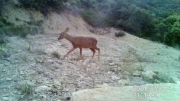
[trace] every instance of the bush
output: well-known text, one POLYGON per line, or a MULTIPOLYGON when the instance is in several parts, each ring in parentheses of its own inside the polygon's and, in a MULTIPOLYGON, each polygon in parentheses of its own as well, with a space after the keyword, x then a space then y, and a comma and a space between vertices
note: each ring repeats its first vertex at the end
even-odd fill
POLYGON ((96 11, 92 9, 87 9, 89 10, 84 10, 81 12, 82 16, 84 19, 86 21, 91 25, 95 27, 106 27, 111 25, 112 23, 112 18, 111 18, 107 15, 105 13, 96 11))
POLYGON ((36 8, 34 9, 39 10, 44 14, 48 13, 48 8, 51 7, 57 10, 61 10, 65 7, 63 3, 64 2, 68 1, 66 0, 19 0, 20 3, 26 8, 36 8))
POLYGON ((0 0, 0 15, 1 17, 1 13, 5 3, 5 0, 0 0))
POLYGON ((174 22, 174 23, 171 28, 169 33, 165 35, 164 40, 164 41, 167 45, 176 46, 176 45, 180 45, 180 23, 178 22, 174 22))
POLYGON ((0 44, 4 44, 7 43, 8 39, 7 41, 7 36, 4 34, 2 30, 0 30, 0 44))
POLYGON ((32 94, 34 90, 33 87, 33 86, 26 84, 22 84, 18 86, 20 87, 16 88, 23 94, 28 95, 32 94))
POLYGON ((43 30, 39 27, 33 26, 29 27, 31 26, 10 26, 8 27, 4 27, 0 28, 1 33, 4 33, 2 35, 10 36, 15 35, 17 35, 24 38, 29 34, 34 35, 32 34, 40 33, 38 32, 43 30))
POLYGON ((145 76, 142 76, 142 78, 143 80, 148 82, 151 83, 169 83, 170 79, 170 77, 169 76, 162 73, 159 73, 154 76, 152 77, 154 78, 149 78, 145 76))
POLYGON ((52 54, 54 57, 59 59, 60 57, 59 53, 55 51, 53 52, 52 53, 52 54))
POLYGON ((158 22, 156 26, 156 34, 154 38, 155 40, 159 40, 170 46, 174 46, 179 45, 180 47, 180 19, 178 15, 171 15, 169 16, 165 19, 163 20, 158 22))

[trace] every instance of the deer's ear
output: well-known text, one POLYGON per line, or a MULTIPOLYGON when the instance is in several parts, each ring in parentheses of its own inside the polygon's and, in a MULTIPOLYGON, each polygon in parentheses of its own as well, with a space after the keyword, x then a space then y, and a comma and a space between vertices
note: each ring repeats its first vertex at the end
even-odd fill
POLYGON ((65 31, 66 32, 70 31, 69 30, 69 27, 67 27, 65 31))

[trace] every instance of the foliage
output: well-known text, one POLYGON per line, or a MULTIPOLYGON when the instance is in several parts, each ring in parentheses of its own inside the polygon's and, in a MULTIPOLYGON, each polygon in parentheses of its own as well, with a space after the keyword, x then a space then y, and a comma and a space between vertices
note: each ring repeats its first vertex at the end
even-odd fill
POLYGON ((1 13, 4 6, 5 0, 0 0, 0 15, 1 17, 1 13))
POLYGON ((52 55, 57 58, 59 59, 60 57, 59 53, 55 51, 51 53, 53 54, 52 55))
POLYGON ((0 31, 5 35, 12 36, 13 35, 17 35, 24 38, 29 34, 34 34, 39 33, 40 30, 43 30, 41 28, 34 26, 29 27, 31 26, 7 26, 9 27, 4 27, 0 28, 0 31))
POLYGON ((32 86, 27 84, 21 84, 20 86, 19 84, 18 90, 23 94, 28 95, 32 94, 32 93, 34 90, 32 86))
POLYGON ((82 13, 81 13, 84 19, 90 24, 96 27, 112 26, 115 27, 120 28, 122 29, 138 36, 152 40, 161 42, 166 44, 172 46, 180 45, 179 24, 180 6, 180 1, 178 0, 170 0, 172 1, 166 0, 71 0, 69 4, 75 5, 82 9, 82 13))
POLYGON ((4 44, 0 44, 0 59, 7 57, 8 57, 8 53, 6 49, 5 48, 4 44))
POLYGON ((57 10, 61 10, 65 7, 63 3, 64 2, 68 1, 66 0, 19 0, 20 3, 26 8, 35 8, 36 10, 40 10, 43 14, 47 14, 48 13, 48 9, 49 7, 53 8, 57 10))
POLYGON ((87 10, 84 10, 81 12, 82 16, 87 22, 93 26, 98 27, 96 26, 104 27, 108 26, 110 23, 109 24, 110 20, 109 21, 108 16, 101 12, 97 12, 91 9, 87 10))
POLYGON ((8 39, 7 41, 7 36, 4 34, 2 30, 0 30, 0 44, 1 44, 7 43, 8 39))
POLYGON ((178 15, 171 15, 161 21, 159 21, 159 22, 156 26, 156 37, 160 37, 155 40, 161 40, 159 41, 163 42, 168 45, 173 46, 180 45, 180 16, 178 15))
POLYGON ((144 80, 150 83, 169 83, 170 79, 170 77, 169 76, 162 73, 159 73, 154 76, 152 77, 154 78, 149 78, 147 77, 142 75, 143 80, 144 80))

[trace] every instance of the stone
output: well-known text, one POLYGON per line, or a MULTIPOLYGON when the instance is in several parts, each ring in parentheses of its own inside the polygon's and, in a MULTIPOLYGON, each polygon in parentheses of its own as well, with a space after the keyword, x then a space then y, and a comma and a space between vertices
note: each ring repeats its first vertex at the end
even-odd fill
POLYGON ((118 80, 119 78, 119 77, 114 75, 110 78, 113 80, 118 80))
POLYGON ((128 83, 128 81, 124 79, 122 79, 118 81, 118 85, 123 86, 127 85, 128 83))
POLYGON ((25 73, 22 71, 19 72, 20 75, 24 75, 25 73))
POLYGON ((147 72, 143 72, 142 75, 143 76, 149 79, 153 79, 154 75, 155 77, 156 75, 157 74, 152 71, 145 71, 147 72))
POLYGON ((35 89, 35 92, 47 91, 51 90, 51 88, 47 86, 43 85, 44 86, 40 86, 35 89))
POLYGON ((100 86, 103 88, 88 89, 82 90, 75 92, 72 93, 72 101, 177 101, 175 100, 179 101, 180 97, 180 91, 179 93, 180 85, 178 84, 172 84, 169 83, 165 84, 149 84, 138 86, 132 86, 114 87, 108 87, 100 86), (140 92, 142 93, 139 93, 140 92))
MULTIPOLYGON (((16 101, 18 100, 12 97, 4 97, 3 96, 2 101, 16 101)), ((1 101, 1 100, 0 99, 0 101, 1 101)))
POLYGON ((178 84, 179 80, 177 78, 173 77, 171 77, 169 82, 171 83, 175 83, 178 84))
POLYGON ((10 100, 9 97, 3 97, 3 99, 2 97, 3 101, 9 101, 10 100))
POLYGON ((6 78, 6 81, 11 81, 13 79, 11 78, 6 78))
POLYGON ((109 66, 114 66, 116 64, 112 62, 113 63, 109 63, 109 66))
POLYGON ((133 74, 134 77, 140 77, 141 76, 141 72, 139 71, 135 71, 133 74))
POLYGON ((44 99, 48 98, 47 97, 47 96, 43 94, 44 95, 40 95, 40 97, 42 97, 44 99))
POLYGON ((95 87, 99 88, 103 88, 110 87, 108 84, 104 83, 103 85, 98 85, 95 87))

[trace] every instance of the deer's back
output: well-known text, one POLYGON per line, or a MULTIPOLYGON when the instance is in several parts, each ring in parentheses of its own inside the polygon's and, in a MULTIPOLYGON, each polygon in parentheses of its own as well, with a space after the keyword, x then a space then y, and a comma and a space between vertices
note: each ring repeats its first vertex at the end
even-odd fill
POLYGON ((75 42, 72 44, 75 45, 76 47, 89 48, 90 48, 97 44, 97 40, 95 38, 91 37, 87 37, 77 36, 79 37, 75 37, 75 42))

